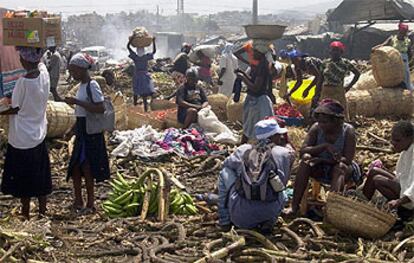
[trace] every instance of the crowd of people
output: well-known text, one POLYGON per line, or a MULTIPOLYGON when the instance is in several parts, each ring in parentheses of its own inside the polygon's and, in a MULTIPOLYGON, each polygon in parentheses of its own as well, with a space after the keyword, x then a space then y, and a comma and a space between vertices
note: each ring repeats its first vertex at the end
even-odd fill
MULTIPOLYGON (((390 208, 411 215, 414 207, 414 125, 408 121, 400 121, 393 127, 391 143, 396 151, 401 153, 395 173, 384 170, 378 162, 374 164, 364 180, 360 168, 355 162, 357 134, 349 119, 345 94, 358 80, 360 74, 352 63, 344 58, 345 44, 334 40, 330 45, 330 58, 322 60, 308 56, 293 48, 280 52, 280 58, 289 60, 288 64, 281 63, 275 49, 268 41, 256 39, 236 51, 231 43, 225 45, 222 52, 218 83, 220 92, 230 97, 238 84, 248 89, 243 108, 243 136, 240 146, 225 161, 218 177, 218 194, 219 224, 224 230, 233 225, 240 228, 258 229, 268 234, 283 211, 286 216, 298 216, 299 206, 311 178, 330 186, 330 191, 337 192, 359 187, 365 199, 371 199, 376 189, 388 199, 390 208), (312 103, 312 123, 300 149, 295 149, 289 142, 288 130, 274 115, 273 80, 292 72, 298 83, 283 96, 287 100, 301 86, 305 73, 314 76, 313 82, 305 90, 303 96, 307 96, 311 87, 316 86, 316 93, 312 103), (287 183, 292 177, 292 167, 295 157, 299 155, 299 166, 294 182, 292 204, 285 210, 287 201, 286 191, 287 183), (344 87, 344 77, 351 72, 355 75, 348 85, 344 87), (238 61, 247 63, 250 67, 245 72, 239 68, 238 61)), ((95 209, 94 182, 106 181, 111 177, 104 133, 89 134, 87 127, 91 114, 104 114, 104 95, 98 83, 91 79, 89 72, 94 62, 90 56, 82 53, 74 54, 68 64, 69 71, 74 80, 80 83, 76 96, 60 99, 56 91, 59 67, 54 65, 58 58, 52 48, 49 69, 41 62, 44 52, 39 48, 18 47, 20 61, 27 73, 17 81, 11 99, 11 108, 0 114, 10 115, 8 142, 1 189, 4 194, 10 194, 21 199, 23 217, 30 218, 30 198, 37 198, 39 202, 39 214, 44 215, 46 211, 47 196, 52 190, 51 168, 45 139, 47 130, 46 109, 49 92, 57 99, 75 106, 76 124, 74 130, 76 137, 66 177, 72 180, 74 193, 73 210, 79 213, 93 213, 95 209), (82 195, 82 177, 85 181, 87 197, 85 206, 82 195)), ((186 43, 174 61, 172 74, 177 83, 176 102, 178 108, 177 119, 186 128, 197 121, 197 112, 208 106, 208 99, 204 90, 198 84, 199 79, 213 85, 211 70, 212 59, 198 50, 197 55, 200 59, 193 68, 187 57, 192 47, 186 43)), ((147 99, 155 92, 154 85, 148 70, 148 61, 152 59, 157 50, 154 40, 152 53, 145 53, 145 49, 139 48, 134 51, 128 42, 129 56, 136 65, 133 80, 134 102, 136 106, 139 97, 143 97, 144 109, 148 109, 147 99)), ((386 43, 395 47, 400 51, 403 58, 410 57, 411 44, 406 39, 408 28, 402 24, 398 36, 390 38, 386 43)), ((411 89, 410 79, 405 79, 405 87, 411 89)))

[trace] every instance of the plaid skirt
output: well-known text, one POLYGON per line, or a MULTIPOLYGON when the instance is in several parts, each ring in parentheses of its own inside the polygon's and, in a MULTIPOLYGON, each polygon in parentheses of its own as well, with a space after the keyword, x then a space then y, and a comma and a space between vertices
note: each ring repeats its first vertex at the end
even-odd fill
POLYGON ((45 196, 52 192, 52 184, 50 164, 46 142, 44 141, 36 147, 29 149, 18 149, 9 144, 8 143, 5 159, 3 177, 1 187, 2 194, 11 195, 18 198, 25 198, 45 196))
POLYGON ((110 173, 108 156, 106 147, 105 140, 103 133, 90 135, 86 131, 86 117, 78 117, 76 123, 75 136, 76 134, 74 147, 69 164, 68 172, 67 177, 67 181, 72 175, 73 169, 76 165, 81 166, 87 161, 96 182, 101 182, 106 180, 110 178, 110 173))

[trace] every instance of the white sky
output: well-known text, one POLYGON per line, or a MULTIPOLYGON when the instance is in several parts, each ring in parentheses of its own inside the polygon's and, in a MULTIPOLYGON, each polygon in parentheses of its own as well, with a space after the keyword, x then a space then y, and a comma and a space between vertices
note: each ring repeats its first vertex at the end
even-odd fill
MULTIPOLYGON (((99 13, 113 13, 123 11, 129 12, 141 9, 146 9, 154 13, 158 4, 163 14, 172 14, 176 12, 176 0, 86 0, 0 0, 0 6, 11 8, 25 7, 29 9, 44 9, 56 12, 62 12, 64 16, 77 13, 83 13, 95 11, 99 13)), ((226 10, 251 10, 252 0, 185 0, 185 12, 206 14, 226 10)), ((259 0, 259 13, 265 14, 274 12, 281 9, 292 9, 297 6, 302 6, 315 4, 328 1, 329 0, 259 0)))

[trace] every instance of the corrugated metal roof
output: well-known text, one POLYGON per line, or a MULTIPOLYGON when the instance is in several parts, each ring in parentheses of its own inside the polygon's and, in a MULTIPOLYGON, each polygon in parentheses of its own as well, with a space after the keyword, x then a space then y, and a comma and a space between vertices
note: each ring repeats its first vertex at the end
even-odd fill
POLYGON ((337 21, 344 24, 349 23, 355 23, 359 21, 382 20, 410 20, 414 19, 414 0, 345 0, 328 16, 328 21, 337 21))

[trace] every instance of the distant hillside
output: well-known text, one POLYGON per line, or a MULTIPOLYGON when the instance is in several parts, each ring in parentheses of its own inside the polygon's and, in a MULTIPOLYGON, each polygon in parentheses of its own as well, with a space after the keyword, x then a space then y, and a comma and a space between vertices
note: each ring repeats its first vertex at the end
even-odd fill
POLYGON ((330 9, 336 8, 342 1, 343 0, 332 0, 321 3, 307 5, 305 6, 301 6, 294 9, 297 11, 301 11, 306 13, 319 14, 324 14, 330 9))

